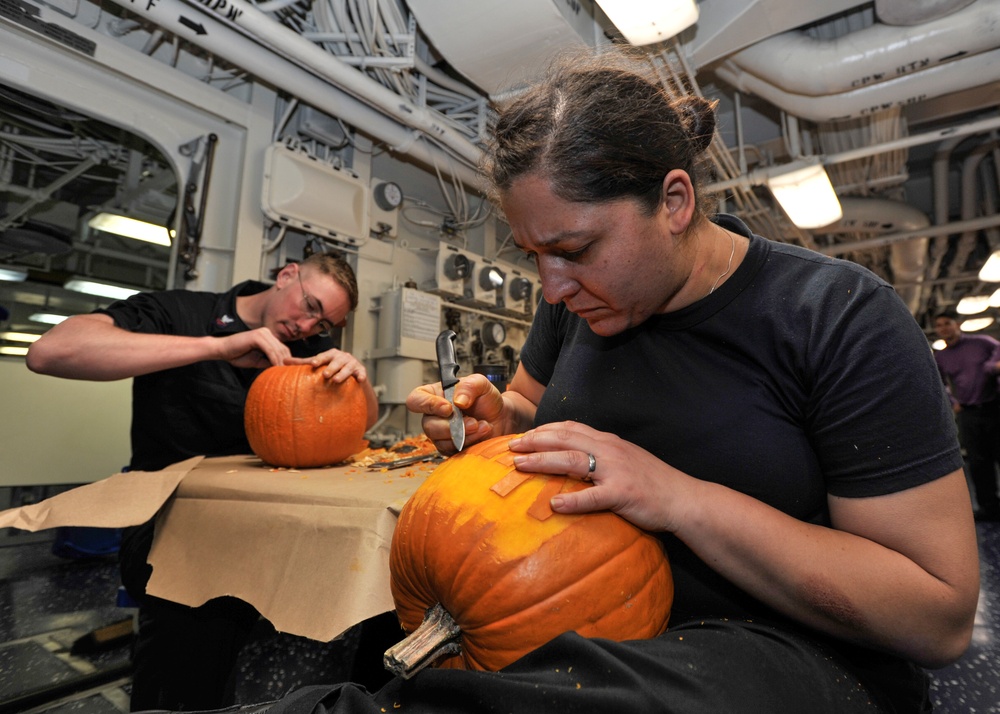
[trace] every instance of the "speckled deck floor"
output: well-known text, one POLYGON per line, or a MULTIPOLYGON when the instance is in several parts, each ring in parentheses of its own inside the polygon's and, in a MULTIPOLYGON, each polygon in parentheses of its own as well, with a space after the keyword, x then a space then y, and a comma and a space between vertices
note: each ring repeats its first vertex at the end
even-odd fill
MULTIPOLYGON (((116 606, 118 581, 115 557, 70 561, 51 554, 51 540, 16 535, 0 539, 0 606, 0 714, 44 712, 48 714, 117 714, 128 711, 129 675, 129 648, 127 643, 97 654, 73 656, 69 651, 75 640, 94 629, 129 617, 133 611, 116 606)), ((975 714, 1000 713, 1000 523, 977 525, 982 559, 982 589, 975 633, 970 649, 959 662, 933 673, 932 696, 936 714, 975 714)), ((356 641, 351 636, 327 645, 276 633, 263 622, 242 658, 238 701, 243 704, 270 701, 305 684, 337 682, 347 679, 356 641)))

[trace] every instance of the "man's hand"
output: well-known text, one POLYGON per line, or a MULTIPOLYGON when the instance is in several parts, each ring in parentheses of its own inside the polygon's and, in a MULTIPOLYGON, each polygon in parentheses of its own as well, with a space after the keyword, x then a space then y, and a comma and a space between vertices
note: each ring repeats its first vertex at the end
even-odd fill
POLYGON ((256 329, 219 338, 212 338, 220 350, 219 358, 224 360, 237 367, 246 368, 265 368, 271 365, 280 365, 288 362, 291 358, 291 353, 288 347, 276 337, 269 328, 262 327, 256 329))

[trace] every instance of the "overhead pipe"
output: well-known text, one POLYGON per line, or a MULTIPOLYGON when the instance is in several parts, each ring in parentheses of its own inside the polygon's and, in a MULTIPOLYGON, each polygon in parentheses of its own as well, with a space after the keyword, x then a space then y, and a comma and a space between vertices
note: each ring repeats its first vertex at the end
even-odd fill
POLYGON ((728 62, 787 93, 814 97, 847 92, 902 76, 921 72, 929 68, 1000 47, 1000 35, 995 29, 1000 20, 1000 3, 978 2, 946 17, 914 27, 897 27, 879 23, 834 39, 818 39, 800 31, 785 32, 757 43, 729 57, 728 62))
MULTIPOLYGON (((899 201, 875 198, 845 197, 840 199, 843 217, 834 224, 822 228, 823 233, 849 233, 861 231, 867 233, 888 233, 902 230, 915 233, 932 225, 929 217, 919 209, 899 201)), ((928 237, 920 236, 904 241, 895 241, 890 246, 890 264, 896 289, 912 314, 917 314, 920 304, 922 282, 926 274, 928 237)), ((850 247, 851 240, 840 244, 850 247)))
MULTIPOLYGON (((1000 115, 967 123, 963 125, 902 137, 878 144, 847 150, 839 153, 814 157, 823 165, 830 165, 944 140, 955 139, 1000 128, 1000 115)), ((764 168, 754 169, 748 173, 708 185, 706 191, 712 193, 738 188, 766 185, 768 179, 788 171, 789 167, 785 165, 775 165, 764 168)))
POLYGON ((155 3, 132 4, 129 0, 114 0, 118 4, 191 43, 197 45, 273 85, 285 89, 300 98, 308 98, 310 105, 333 116, 337 116, 366 134, 388 145, 390 149, 459 179, 469 186, 478 186, 479 178, 474 168, 429 141, 421 141, 420 132, 401 124, 277 53, 263 51, 259 44, 208 14, 201 14, 192 21, 190 6, 180 0, 160 0, 155 3))
MULTIPOLYGON (((960 215, 963 222, 977 217, 979 204, 978 173, 981 162, 991 151, 995 143, 994 139, 978 144, 963 160, 961 175, 960 192, 961 200, 960 215)), ((970 229, 962 232, 956 245, 953 263, 961 267, 965 266, 969 257, 976 247, 978 231, 970 229)))
POLYGON ((818 253, 835 256, 857 251, 868 250, 885 246, 898 242, 912 240, 916 238, 940 236, 968 231, 987 229, 1000 226, 1000 214, 994 214, 964 221, 960 221, 942 225, 934 225, 913 231, 906 231, 875 238, 814 248, 818 253))
POLYGON ((808 96, 787 91, 743 70, 733 62, 727 61, 716 69, 716 74, 736 89, 759 96, 796 116, 818 122, 836 121, 864 116, 881 110, 935 98, 948 94, 985 85, 1000 79, 1000 50, 992 50, 966 58, 931 67, 918 72, 899 76, 880 83, 863 86, 848 92, 823 96, 808 96))
POLYGON ((975 0, 922 0, 918 3, 911 0, 875 0, 874 6, 876 14, 882 22, 893 25, 912 25, 927 22, 949 14, 967 6, 975 0))
POLYGON ((184 0, 186 4, 206 16, 213 17, 244 32, 270 52, 281 55, 333 84, 342 90, 405 125, 431 136, 474 166, 478 161, 482 151, 446 122, 440 114, 413 104, 399 94, 371 79, 355 68, 276 21, 245 0, 226 0, 219 2, 212 0, 184 0))

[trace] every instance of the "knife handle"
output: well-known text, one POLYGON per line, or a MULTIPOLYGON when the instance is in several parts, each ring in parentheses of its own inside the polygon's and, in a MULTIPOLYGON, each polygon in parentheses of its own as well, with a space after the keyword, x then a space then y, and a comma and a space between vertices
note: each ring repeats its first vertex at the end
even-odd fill
POLYGON ((442 388, 447 389, 458 383, 457 375, 459 367, 457 361, 455 347, 456 333, 451 330, 444 330, 438 336, 436 342, 436 349, 442 388))

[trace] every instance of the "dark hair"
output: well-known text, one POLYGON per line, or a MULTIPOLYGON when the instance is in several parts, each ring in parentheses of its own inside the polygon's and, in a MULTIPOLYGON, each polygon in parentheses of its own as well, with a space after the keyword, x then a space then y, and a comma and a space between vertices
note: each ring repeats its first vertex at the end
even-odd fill
POLYGON ((715 103, 698 96, 673 96, 657 80, 649 61, 641 62, 620 50, 582 56, 577 53, 560 57, 541 81, 496 108, 497 114, 482 165, 493 203, 518 178, 531 172, 543 175, 559 198, 576 202, 600 202, 629 197, 636 198, 650 215, 662 200, 662 180, 671 169, 687 170, 696 191, 696 207, 701 205, 700 159, 715 135, 715 103))
POLYGON ((312 266, 322 273, 332 278, 345 289, 349 298, 350 308, 352 312, 357 308, 359 300, 359 293, 355 273, 344 257, 340 253, 328 252, 317 252, 308 256, 301 264, 312 266))
POLYGON ((947 319, 955 321, 959 321, 959 315, 955 310, 951 309, 945 309, 936 313, 933 318, 935 321, 940 318, 943 319, 947 319))

